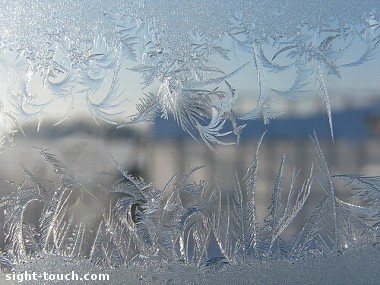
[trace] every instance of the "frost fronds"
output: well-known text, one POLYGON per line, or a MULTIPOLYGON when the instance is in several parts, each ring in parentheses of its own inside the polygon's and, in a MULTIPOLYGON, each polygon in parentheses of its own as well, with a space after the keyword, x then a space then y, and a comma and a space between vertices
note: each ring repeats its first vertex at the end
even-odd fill
POLYGON ((135 61, 137 60, 137 56, 136 47, 138 44, 138 39, 136 35, 137 29, 138 29, 138 25, 134 19, 130 17, 128 17, 124 18, 116 19, 116 28, 117 32, 120 37, 122 54, 128 59, 135 61))
POLYGON ((32 247, 28 246, 29 243, 34 243, 33 236, 28 235, 28 225, 24 222, 25 216, 25 212, 29 206, 35 202, 41 202, 42 198, 37 192, 36 188, 24 187, 21 185, 17 185, 17 188, 9 194, 1 198, 0 203, 0 208, 2 208, 4 212, 4 223, 3 228, 5 236, 5 242, 9 244, 8 252, 12 256, 19 262, 26 259, 27 255, 32 254, 30 251, 32 247))
POLYGON ((239 126, 235 118, 232 107, 237 97, 236 90, 226 81, 225 83, 229 91, 220 91, 216 88, 212 90, 198 89, 194 89, 195 85, 189 82, 184 83, 178 78, 167 77, 162 82, 156 95, 150 94, 145 97, 137 107, 139 113, 131 117, 131 122, 152 122, 159 113, 165 119, 172 117, 182 129, 196 139, 198 135, 212 150, 212 144, 232 144, 219 139, 233 133, 239 138, 241 130, 244 126, 239 126), (226 120, 232 121, 233 131, 224 131, 226 120))
POLYGON ((331 107, 329 97, 325 80, 323 73, 321 69, 321 67, 318 63, 317 68, 317 76, 316 83, 318 91, 319 96, 321 97, 326 109, 329 122, 330 132, 332 140, 334 140, 333 125, 332 120, 331 107))
POLYGON ((244 120, 257 120, 262 115, 265 124, 279 115, 271 112, 271 105, 276 99, 276 95, 291 99, 297 98, 303 93, 310 90, 309 85, 314 81, 316 94, 322 99, 327 113, 332 141, 334 140, 331 108, 328 87, 326 83, 328 76, 336 76, 341 80, 342 76, 340 70, 340 66, 357 66, 374 55, 379 45, 378 21, 372 17, 364 21, 362 30, 358 33, 354 25, 337 29, 322 29, 318 32, 311 33, 311 29, 307 31, 300 30, 298 34, 291 37, 279 37, 272 41, 260 36, 246 18, 242 16, 233 16, 227 33, 231 38, 235 46, 248 53, 252 54, 255 68, 259 93, 256 108, 240 117, 244 120), (295 73, 293 84, 285 90, 278 90, 269 86, 271 80, 267 80, 268 76, 275 78, 275 74, 282 74, 294 65, 295 73), (341 60, 358 36, 366 46, 366 50, 362 57, 356 61, 348 64, 341 64, 341 60), (271 57, 266 54, 264 47, 271 45, 275 50, 274 55, 271 57))
POLYGON ((191 175, 202 167, 194 167, 182 174, 174 174, 162 189, 146 183, 142 178, 133 176, 112 157, 122 176, 109 185, 93 185, 94 189, 90 189, 71 175, 64 164, 46 149, 36 148, 43 159, 51 166, 56 178, 54 183, 43 181, 24 166, 25 179, 21 184, 7 180, 1 180, 13 190, 0 198, 0 206, 4 214, 4 245, 1 249, 4 253, 4 267, 13 262, 18 263, 43 253, 57 254, 74 258, 87 258, 97 265, 107 267, 119 267, 148 258, 157 259, 167 262, 176 260, 208 270, 218 262, 210 253, 210 247, 217 245, 223 257, 220 264, 237 264, 251 260, 270 259, 297 260, 311 254, 341 254, 348 248, 356 248, 360 246, 375 246, 378 238, 379 213, 378 200, 379 179, 375 177, 366 177, 351 175, 331 176, 329 169, 317 139, 313 138, 316 171, 311 167, 308 177, 300 184, 297 180, 300 171, 292 170, 289 181, 285 179, 286 168, 284 156, 280 165, 274 187, 268 214, 261 226, 256 208, 257 202, 258 160, 259 150, 264 134, 259 141, 243 180, 238 173, 231 174, 234 178, 234 188, 232 193, 223 193, 220 185, 212 186, 205 181, 190 182, 191 175), (289 227, 308 203, 309 192, 318 190, 318 184, 324 197, 311 216, 290 240, 287 234, 289 227), (352 188, 353 194, 348 202, 338 198, 339 191, 332 181, 336 178, 347 182, 343 189, 352 188), (33 209, 38 219, 32 220, 25 214, 33 209))
MULTIPOLYGON (((130 117, 131 122, 134 123, 144 122, 148 122, 153 124, 155 119, 159 112, 160 108, 158 98, 155 94, 149 93, 150 94, 145 94, 145 96, 141 98, 140 99, 140 103, 136 105, 136 108, 138 112, 137 114, 130 117)), ((123 124, 118 126, 118 128, 121 127, 128 125, 128 122, 127 124, 123 124)))
POLYGON ((355 28, 355 33, 360 40, 364 43, 366 47, 364 52, 355 62, 348 63, 341 65, 344 67, 353 67, 364 63, 374 58, 375 54, 379 51, 378 50, 380 43, 379 25, 380 27, 379 21, 372 17, 368 17, 360 26, 355 28))
POLYGON ((256 108, 241 117, 242 120, 250 120, 257 119, 262 113, 262 117, 265 124, 269 123, 270 120, 276 118, 279 114, 271 112, 271 104, 273 101, 272 95, 269 91, 268 84, 266 78, 266 68, 273 72, 279 72, 282 70, 286 70, 288 66, 281 66, 271 62, 267 58, 264 54, 262 39, 255 37, 253 29, 240 17, 234 17, 229 31, 227 33, 238 46, 243 50, 251 53, 253 57, 253 61, 256 71, 256 76, 259 92, 258 104, 257 102, 256 108))
POLYGON ((304 182, 301 188, 297 193, 295 189, 295 185, 297 173, 294 169, 293 171, 290 184, 290 187, 286 201, 285 207, 283 208, 281 203, 282 199, 283 185, 284 175, 285 155, 282 160, 278 174, 275 183, 274 189, 272 195, 271 204, 269 208, 269 213, 265 220, 265 222, 263 230, 268 232, 267 243, 267 253, 263 253, 269 256, 278 258, 282 255, 281 250, 281 246, 285 243, 280 236, 288 226, 305 204, 311 190, 312 184, 313 169, 311 169, 309 178, 304 182))
POLYGON ((336 196, 336 191, 326 162, 319 145, 316 135, 313 140, 315 146, 316 154, 315 162, 319 170, 318 181, 325 194, 324 200, 319 204, 316 210, 301 230, 298 235, 294 244, 293 252, 296 251, 301 256, 309 251, 325 254, 333 253, 334 254, 341 253, 347 248, 367 244, 374 244, 376 239, 376 229, 371 221, 374 215, 369 209, 349 203, 343 201, 336 196))
POLYGON ((36 149, 40 154, 44 160, 50 164, 53 168, 55 173, 61 177, 64 177, 67 173, 66 167, 64 165, 61 161, 57 159, 55 155, 50 153, 49 150, 41 148, 37 148, 36 146, 36 149))
POLYGON ((224 137, 233 132, 239 138, 241 129, 234 117, 233 107, 237 98, 237 92, 226 80, 238 73, 246 64, 227 74, 215 67, 213 63, 208 57, 215 53, 222 55, 228 52, 214 46, 209 46, 207 40, 198 35, 192 47, 192 52, 183 59, 172 59, 167 53, 153 54, 142 63, 129 69, 142 75, 144 88, 152 84, 155 80, 160 84, 156 94, 148 94, 137 106, 138 113, 131 117, 131 122, 152 122, 155 116, 159 114, 162 118, 167 119, 172 116, 179 126, 196 140, 198 135, 211 149, 213 144, 225 144, 219 138, 224 137), (226 120, 230 120, 233 125, 233 131, 224 132, 226 120), (225 81, 227 91, 219 85, 225 81))
POLYGON ((270 89, 279 95, 290 99, 296 99, 299 95, 299 94, 309 91, 306 89, 310 82, 311 70, 307 68, 307 66, 301 59, 297 60, 295 64, 296 70, 296 75, 293 84, 288 89, 284 90, 280 90, 270 89))
POLYGON ((105 121, 112 124, 116 124, 115 119, 120 115, 125 113, 124 108, 120 108, 125 104, 127 100, 124 95, 124 92, 120 88, 120 74, 121 63, 119 63, 117 68, 114 72, 109 90, 105 97, 101 99, 101 101, 96 104, 92 98, 91 100, 91 93, 88 93, 87 98, 87 102, 89 106, 89 109, 93 116, 94 120, 96 120, 96 118, 100 118, 105 121))
POLYGON ((234 185, 234 192, 230 195, 224 196, 218 187, 216 202, 216 211, 213 218, 214 233, 219 246, 222 252, 229 261, 235 263, 239 261, 244 261, 255 256, 258 250, 258 220, 256 212, 256 188, 258 168, 258 159, 259 149, 265 134, 263 134, 259 141, 252 159, 251 163, 243 180, 243 186, 237 173, 235 174, 234 185), (222 201, 226 198, 226 205, 222 207, 222 201))
MULTIPOLYGON (((380 45, 379 20, 372 12, 353 21, 334 22, 329 20, 310 23, 301 21, 290 33, 261 27, 261 22, 245 13, 232 10, 224 17, 224 25, 213 29, 220 31, 216 34, 207 33, 210 22, 200 30, 196 26, 204 23, 204 19, 184 32, 166 35, 171 28, 162 24, 156 17, 147 17, 143 6, 124 3, 122 8, 109 7, 99 16, 103 21, 96 30, 87 31, 87 25, 74 26, 72 32, 59 25, 56 30, 39 26, 42 35, 30 38, 32 31, 24 32, 24 37, 39 43, 29 46, 24 38, 16 44, 12 37, 18 38, 20 31, 13 33, 3 32, 0 36, 9 40, 0 51, 0 76, 4 77, 4 93, 0 108, 0 146, 12 138, 17 129, 22 133, 25 123, 37 122, 37 131, 50 113, 55 115, 57 103, 62 111, 55 124, 59 124, 68 119, 84 97, 88 111, 97 124, 99 120, 122 127, 132 123, 153 122, 157 115, 167 120, 172 116, 180 127, 196 139, 202 139, 210 149, 216 144, 238 144, 244 124, 240 125, 239 118, 246 121, 261 118, 266 124, 283 113, 273 111, 273 106, 280 97, 290 99, 300 98, 302 94, 313 89, 323 102, 328 118, 331 135, 333 140, 333 126, 330 100, 331 92, 326 82, 329 76, 342 77, 340 68, 358 66, 375 57, 380 45), (258 102, 245 114, 235 114, 238 90, 231 81, 251 65, 255 68, 252 90, 258 89, 258 102), (133 104, 128 91, 130 74, 135 72, 141 76, 142 89, 150 89, 145 93, 137 94, 136 114, 127 114, 127 104, 133 104), (251 61, 232 68, 221 68, 223 62, 232 60, 232 53, 238 50, 251 54, 251 61), (282 89, 271 85, 286 73, 295 69, 293 83, 282 89), (362 44, 362 54, 357 58, 357 42, 362 44), (356 59, 348 61, 345 55, 354 55, 356 59), (42 91, 37 91, 36 81, 42 91), (81 33, 82 28, 89 33, 81 33)), ((13 27, 3 27, 2 31, 7 31, 13 27)), ((173 20, 164 16, 163 22, 173 20)), ((253 6, 250 13, 258 10, 253 6)), ((186 23, 178 19, 181 24, 186 23)))
POLYGON ((0 272, 4 272, 12 270, 11 269, 14 265, 1 251, 0 254, 0 272))
POLYGON ((177 240, 180 251, 180 257, 183 258, 185 263, 193 263, 199 265, 207 259, 208 255, 208 248, 212 229, 211 224, 211 214, 213 198, 213 193, 208 188, 206 183, 202 182, 198 184, 180 186, 182 191, 188 192, 192 197, 192 202, 185 207, 179 219, 179 229, 177 237, 177 240), (191 251, 191 244, 193 244, 193 248, 191 251))
POLYGON ((108 231, 103 221, 99 225, 96 234, 89 256, 90 260, 97 266, 110 267, 114 267, 119 266, 124 263, 124 251, 118 247, 118 241, 114 239, 114 238, 111 234, 107 233, 108 231))
POLYGON ((369 177, 358 175, 350 174, 352 175, 335 175, 335 177, 346 182, 346 187, 350 187, 354 191, 356 192, 353 198, 357 202, 364 200, 366 204, 377 209, 380 202, 380 176, 369 177))
MULTIPOLYGON (((212 151, 216 145, 239 144, 241 134, 250 120, 261 119, 266 125, 283 113, 272 108, 278 100, 299 98, 310 90, 320 97, 327 115, 331 139, 334 140, 333 108, 328 78, 342 79, 341 69, 362 65, 375 57, 380 45, 380 22, 374 1, 348 1, 346 10, 331 1, 324 1, 323 10, 313 11, 315 6, 304 0, 294 5, 290 2, 278 9, 276 1, 180 1, 114 2, 94 1, 78 1, 74 6, 57 0, 51 5, 27 5, 15 0, 16 9, 11 5, 2 5, 0 15, 0 153, 7 143, 13 145, 17 134, 27 135, 24 125, 36 122, 37 132, 52 114, 55 126, 67 120, 76 108, 84 106, 96 123, 103 121, 121 128, 137 123, 154 123, 157 118, 171 119, 195 140, 200 140, 212 151), (253 68, 251 90, 258 90, 257 99, 247 113, 241 115, 237 110, 240 89, 235 80, 241 72, 253 68), (126 91, 134 74, 140 76, 141 90, 133 90, 137 99, 136 114, 127 114, 131 94, 126 91), (288 86, 280 88, 271 84, 290 72, 294 72, 288 86), (240 51, 249 54, 250 60, 238 64, 230 59, 240 51)), ((271 259, 298 260, 309 255, 342 254, 347 248, 378 247, 380 231, 380 178, 357 175, 332 175, 316 136, 312 138, 315 156, 311 169, 293 170, 287 180, 285 154, 279 167, 266 217, 258 217, 259 153, 264 134, 259 140, 244 178, 238 171, 229 174, 234 183, 230 193, 225 193, 220 184, 203 181, 191 182, 191 176, 199 167, 190 168, 187 172, 174 174, 162 189, 134 176, 111 156, 120 175, 107 185, 93 183, 89 186, 78 178, 49 149, 35 148, 41 157, 50 167, 52 180, 44 180, 32 169, 22 164, 23 177, 1 177, 0 216, 0 270, 10 270, 13 265, 46 254, 89 260, 100 267, 118 267, 151 260, 163 262, 178 262, 198 267, 205 272, 213 272, 228 265, 245 264, 252 260, 271 259), (292 228, 307 205, 312 190, 322 195, 319 205, 298 229, 292 228), (212 256, 213 247, 217 247, 220 256, 212 256), (341 198, 348 190, 351 196, 346 199, 341 198), (304 182, 297 180, 305 172, 304 182), (342 188, 335 181, 346 183, 342 188), (289 239, 288 232, 297 232, 289 239)))

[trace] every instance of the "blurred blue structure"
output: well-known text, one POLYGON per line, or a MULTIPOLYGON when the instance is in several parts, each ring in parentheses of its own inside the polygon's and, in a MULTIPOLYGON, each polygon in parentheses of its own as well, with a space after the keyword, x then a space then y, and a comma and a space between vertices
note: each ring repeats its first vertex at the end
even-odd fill
MULTIPOLYGON (((267 131, 266 139, 308 139, 314 130, 320 140, 331 139, 327 115, 324 113, 318 113, 310 116, 306 116, 278 118, 271 121, 270 124, 264 124, 262 120, 248 121, 246 127, 244 128, 241 136, 242 140, 247 139, 257 138, 261 136, 263 132, 267 131)), ((380 102, 376 102, 378 103, 367 106, 334 111, 332 115, 334 135, 335 140, 362 141, 374 138, 380 134, 380 102)), ((169 138, 176 140, 191 139, 190 135, 184 132, 173 119, 165 120, 159 117, 152 128, 150 135, 153 140, 169 138)))

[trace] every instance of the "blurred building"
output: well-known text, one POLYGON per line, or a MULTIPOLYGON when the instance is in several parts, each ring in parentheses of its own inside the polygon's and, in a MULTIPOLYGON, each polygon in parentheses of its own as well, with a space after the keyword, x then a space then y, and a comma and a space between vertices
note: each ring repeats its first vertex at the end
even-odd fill
POLYGON ((380 101, 369 106, 349 107, 333 112, 334 142, 332 141, 326 113, 278 118, 266 125, 259 120, 248 122, 243 131, 239 147, 233 145, 225 146, 215 146, 216 155, 201 141, 197 142, 180 128, 174 120, 158 119, 149 130, 144 130, 124 128, 118 129, 113 125, 98 126, 91 121, 65 122, 57 126, 43 126, 37 134, 35 127, 24 127, 25 136, 16 135, 16 147, 7 147, 0 156, 0 168, 1 178, 21 183, 26 177, 22 167, 25 167, 41 180, 47 181, 52 180, 50 167, 32 146, 48 149, 62 161, 77 179, 90 186, 97 176, 106 186, 122 175, 116 165, 114 159, 135 176, 140 176, 162 189, 174 174, 186 172, 192 166, 206 166, 192 175, 193 181, 206 180, 211 185, 218 184, 223 191, 231 191, 234 186, 234 178, 237 174, 242 180, 250 163, 260 135, 267 131, 259 153, 259 180, 257 186, 258 201, 264 201, 259 205, 262 211, 266 211, 282 157, 286 154, 286 175, 288 183, 293 169, 301 169, 297 179, 301 184, 308 176, 315 152, 309 135, 316 133, 332 174, 344 174, 351 173, 367 175, 380 175, 380 101))
POLYGON ((370 176, 380 175, 380 102, 368 106, 352 107, 334 111, 332 116, 333 120, 334 142, 331 137, 326 113, 319 113, 308 116, 289 116, 285 118, 277 118, 267 125, 263 124, 260 120, 248 122, 243 131, 239 147, 233 146, 215 146, 216 154, 211 151, 203 142, 197 142, 187 134, 172 120, 158 119, 152 128, 144 148, 147 152, 146 171, 148 177, 158 185, 162 186, 169 180, 173 173, 186 171, 191 165, 202 165, 207 166, 192 177, 195 181, 202 179, 215 184, 215 179, 224 192, 233 189, 233 180, 236 172, 240 178, 244 177, 246 170, 250 163, 259 138, 263 133, 267 131, 259 153, 259 178, 257 186, 258 201, 265 202, 258 205, 260 211, 266 211, 269 204, 274 184, 283 155, 286 155, 286 176, 289 183, 293 168, 301 170, 297 179, 301 184, 308 177, 315 153, 310 137, 315 131, 332 174, 360 174, 370 176))

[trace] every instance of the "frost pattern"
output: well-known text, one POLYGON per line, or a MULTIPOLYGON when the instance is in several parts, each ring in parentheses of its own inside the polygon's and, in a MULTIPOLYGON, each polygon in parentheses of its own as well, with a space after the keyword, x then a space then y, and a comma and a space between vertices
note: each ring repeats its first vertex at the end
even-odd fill
POLYGON ((216 144, 237 144, 246 124, 261 117, 266 124, 282 114, 271 109, 279 98, 295 99, 306 91, 314 90, 321 99, 326 110, 332 139, 334 140, 332 107, 329 96, 328 76, 341 77, 341 68, 355 67, 371 59, 378 51, 380 40, 378 15, 372 11, 378 4, 351 0, 355 8, 348 17, 338 9, 339 5, 324 3, 317 7, 319 0, 301 2, 296 4, 261 1, 258 7, 243 1, 228 3, 193 1, 187 4, 168 1, 137 1, 127 4, 117 0, 110 5, 85 1, 72 6, 59 1, 53 4, 42 1, 32 1, 31 8, 20 0, 16 10, 6 4, 2 9, 0 24, 0 75, 7 84, 0 102, 1 146, 13 141, 14 133, 23 131, 22 126, 29 121, 37 122, 37 131, 46 116, 55 110, 57 105, 66 110, 56 124, 68 119, 80 100, 84 100, 89 112, 96 122, 103 121, 123 127, 133 123, 152 122, 158 115, 165 119, 173 118, 181 128, 195 139, 201 139, 211 148, 216 144), (254 65, 259 93, 257 104, 247 114, 236 114, 235 107, 240 90, 230 82, 238 73, 254 65), (136 114, 132 116, 126 112, 132 97, 124 88, 126 71, 141 74, 142 88, 136 114), (276 90, 266 78, 271 74, 281 76, 289 70, 295 70, 294 83, 285 90, 276 90), (218 68, 219 62, 230 61, 238 50, 249 53, 253 60, 230 70, 218 68), (309 16, 285 23, 281 19, 282 13, 298 11, 302 7, 310 12, 309 16), (364 49, 361 56, 354 61, 344 62, 344 56, 356 49, 353 43, 358 41, 362 42, 364 49), (63 25, 60 16, 66 13, 76 20, 63 25), (162 11, 171 11, 184 15, 180 19, 162 11), (45 92, 36 91, 33 82, 37 82, 45 92), (205 11, 195 15, 193 11, 199 11, 201 6, 205 11), (273 11, 261 18, 262 11, 273 11), (23 25, 24 19, 29 19, 29 25, 23 25), (279 3, 284 11, 280 13, 279 3), (190 21, 192 26, 186 29, 190 21))
MULTIPOLYGON (((213 151, 216 145, 239 144, 241 134, 251 120, 262 119, 266 125, 282 114, 271 107, 282 98, 293 100, 312 90, 321 100, 326 112, 332 141, 334 138, 334 125, 328 80, 329 76, 342 77, 341 70, 363 64, 375 57, 380 45, 379 1, 285 1, 186 1, 115 1, 111 3, 87 0, 69 5, 64 1, 18 1, 2 3, 0 14, 0 79, 2 83, 0 103, 0 152, 8 144, 14 144, 19 132, 26 137, 23 127, 28 123, 36 122, 38 132, 58 104, 63 111, 55 126, 69 119, 81 101, 97 124, 103 121, 121 129, 139 123, 154 123, 157 118, 172 119, 195 140, 201 140, 213 151), (235 109, 240 89, 232 83, 236 76, 249 68, 255 68, 252 78, 257 81, 258 99, 249 112, 240 115, 235 109), (141 87, 135 115, 127 112, 132 97, 124 88, 128 81, 127 73, 140 75, 141 87), (294 71, 293 83, 282 91, 270 84, 269 76, 281 76, 290 70, 294 71), (251 60, 227 70, 221 68, 218 63, 231 61, 238 52, 248 53, 251 60), (357 59, 346 61, 345 55, 356 49, 355 42, 360 42, 364 48, 357 59)), ((380 178, 349 174, 332 176, 316 135, 310 138, 315 148, 315 161, 306 172, 310 174, 303 182, 298 179, 300 171, 293 168, 290 177, 286 175, 286 155, 282 159, 274 185, 267 217, 259 217, 256 211, 260 146, 265 138, 264 134, 258 141, 245 176, 230 172, 234 183, 230 193, 224 193, 218 184, 205 181, 193 182, 190 177, 201 167, 190 167, 186 173, 176 173, 161 190, 131 174, 113 157, 114 163, 122 176, 109 185, 101 183, 102 175, 92 178, 92 189, 85 187, 50 150, 39 148, 35 149, 56 175, 54 181, 46 181, 22 164, 24 178, 17 182, 8 177, 1 177, 6 194, 0 197, 0 208, 3 214, 0 259, 0 268, 5 271, 29 259, 49 254, 78 259, 86 259, 105 268, 173 261, 198 268, 204 272, 217 271, 232 265, 242 266, 253 261, 284 259, 293 262, 309 256, 343 254, 348 248, 378 247, 379 222, 380 178), (296 234, 289 238, 288 229, 308 204, 308 197, 316 190, 323 195, 322 201, 296 234), (340 199, 340 193, 351 190, 349 199, 340 199), (211 256, 211 249, 216 245, 221 256, 211 256), (346 182, 341 190, 334 181, 346 182), (36 214, 35 220, 27 214, 31 211, 36 214)))
POLYGON ((378 242, 379 209, 378 203, 380 185, 378 177, 365 177, 349 175, 332 176, 316 137, 311 138, 315 148, 315 167, 311 166, 309 177, 301 183, 297 183, 298 172, 294 168, 287 184, 285 177, 285 155, 282 160, 274 186, 268 214, 261 225, 256 211, 257 201, 258 158, 262 135, 243 180, 237 174, 229 173, 236 178, 232 193, 223 193, 217 185, 213 186, 204 181, 190 182, 191 175, 201 167, 190 168, 186 173, 175 174, 161 190, 139 178, 132 176, 114 159, 115 165, 123 176, 107 186, 101 184, 90 190, 81 185, 55 156, 45 149, 36 149, 44 160, 51 166, 57 178, 54 183, 41 181, 24 166, 25 179, 22 184, 3 179, 14 190, 0 199, 0 206, 4 213, 3 230, 5 234, 1 266, 5 268, 43 253, 53 253, 58 255, 88 259, 98 266, 117 267, 136 262, 145 262, 157 260, 166 261, 178 260, 186 264, 196 266, 203 270, 216 270, 228 264, 234 265, 256 260, 284 259, 293 261, 312 255, 342 254, 346 249, 362 246, 376 246, 378 242), (323 191, 324 199, 294 237, 286 237, 287 228, 305 206, 311 191, 323 191), (333 182, 334 178, 347 181, 342 191, 350 185, 354 185, 352 201, 344 201, 336 196, 338 191, 333 182), (25 212, 36 203, 40 205, 38 213, 38 224, 25 218, 25 212), (210 256, 210 244, 217 244, 222 256, 210 256), (281 198, 287 192, 286 199, 281 198), (354 200, 360 195, 360 201, 354 200))

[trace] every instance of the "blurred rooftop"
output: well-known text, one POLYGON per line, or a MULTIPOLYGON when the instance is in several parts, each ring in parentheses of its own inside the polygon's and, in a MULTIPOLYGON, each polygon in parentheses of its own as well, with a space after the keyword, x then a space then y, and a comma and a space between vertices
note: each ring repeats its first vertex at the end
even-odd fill
MULTIPOLYGON (((267 130, 266 138, 271 139, 308 139, 311 134, 315 131, 319 139, 323 140, 330 138, 330 131, 328 121, 327 113, 315 113, 309 116, 296 116, 280 117, 271 121, 270 124, 264 124, 260 119, 253 121, 240 121, 240 124, 248 123, 243 130, 241 136, 242 140, 247 139, 258 138, 267 130)), ((337 140, 358 141, 371 139, 380 135, 380 100, 375 103, 367 106, 355 107, 350 107, 332 112, 332 116, 334 137, 337 140)), ((184 132, 173 119, 169 120, 158 118, 151 130, 150 135, 150 140, 165 139, 169 138, 176 139, 192 139, 191 136, 184 132)))

